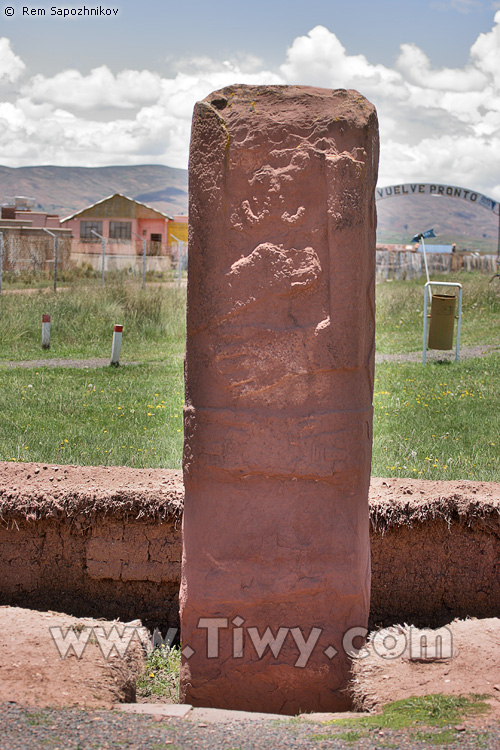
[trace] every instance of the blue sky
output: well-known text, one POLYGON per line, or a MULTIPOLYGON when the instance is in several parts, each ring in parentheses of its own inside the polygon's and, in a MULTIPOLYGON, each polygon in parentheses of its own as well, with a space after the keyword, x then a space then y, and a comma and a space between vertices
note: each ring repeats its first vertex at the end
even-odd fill
MULTIPOLYGON (((125 67, 154 69, 166 74, 170 59, 201 54, 223 59, 243 55, 258 55, 268 64, 280 65, 287 46, 296 38, 318 25, 324 25, 338 36, 350 54, 365 54, 372 63, 394 64, 401 42, 414 42, 430 56, 434 65, 456 67, 466 63, 471 46, 479 34, 491 27, 495 3, 481 0, 342 0, 310 0, 299 2, 292 0, 253 0, 247 3, 240 0, 201 0, 178 2, 167 0, 105 0, 105 7, 118 9, 118 15, 112 18, 63 20, 50 17, 48 10, 56 0, 28 5, 15 1, 11 3, 16 12, 13 18, 4 17, 0 34, 10 37, 16 49, 32 70, 53 74, 69 64, 84 72, 105 62, 115 72, 125 67), (22 16, 23 7, 47 9, 46 18, 22 16)), ((97 7, 93 0, 83 3, 73 0, 55 7, 97 7)))
POLYGON ((63 18, 50 16, 51 7, 71 9, 100 7, 96 3, 73 0, 54 5, 40 1, 26 8, 45 9, 46 17, 22 15, 23 4, 10 0, 0 5, 0 163, 10 166, 53 164, 89 166, 112 164, 158 163, 186 167, 190 117, 194 102, 216 88, 231 83, 298 83, 358 89, 378 107, 382 144, 380 184, 417 180, 465 184, 500 199, 500 0, 389 0, 369 1, 309 0, 254 0, 250 3, 217 0, 174 3, 169 0, 105 0, 101 7, 119 11, 111 17, 63 18), (14 8, 14 15, 6 15, 5 8, 14 8))

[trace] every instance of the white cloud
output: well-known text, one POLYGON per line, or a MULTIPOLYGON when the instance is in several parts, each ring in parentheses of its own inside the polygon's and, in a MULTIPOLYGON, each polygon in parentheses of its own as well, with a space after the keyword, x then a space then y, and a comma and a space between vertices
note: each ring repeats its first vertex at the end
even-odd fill
POLYGON ((443 91, 455 91, 468 92, 483 89, 487 81, 487 77, 482 71, 470 64, 462 69, 443 68, 439 70, 432 70, 430 61, 423 51, 414 44, 401 44, 401 52, 396 64, 398 68, 408 81, 424 88, 437 89, 443 91))
POLYGON ((297 37, 287 51, 286 60, 280 69, 287 83, 304 83, 330 87, 355 88, 368 97, 377 106, 381 138, 380 184, 413 180, 444 182, 469 185, 500 199, 500 180, 498 174, 498 156, 500 149, 500 13, 496 13, 494 28, 486 34, 481 34, 471 50, 470 61, 462 68, 433 68, 426 54, 415 44, 403 44, 395 68, 372 64, 362 55, 350 56, 334 33, 323 27, 316 27, 306 36, 297 37))
POLYGON ((494 19, 496 24, 490 32, 480 34, 478 38, 471 48, 471 56, 474 63, 483 73, 490 75, 493 79, 497 88, 500 89, 500 10, 495 15, 494 19))
POLYGON ((89 75, 84 76, 77 70, 69 69, 48 78, 40 74, 33 77, 21 90, 22 94, 32 99, 35 103, 42 102, 84 110, 110 107, 120 109, 128 109, 156 101, 161 91, 161 79, 159 75, 146 70, 141 71, 125 70, 114 76, 106 65, 92 69, 89 75))
POLYGON ((10 40, 5 37, 0 37, 0 81, 7 81, 12 83, 18 80, 25 68, 25 63, 12 51, 10 40))
MULTIPOLYGON (((498 160, 500 152, 500 12, 496 13, 491 31, 481 34, 471 48, 469 61, 461 68, 434 68, 428 56, 414 43, 403 44, 394 68, 372 63, 363 55, 350 55, 336 35, 322 25, 293 40, 278 71, 267 70, 258 58, 219 61, 203 56, 177 61, 173 74, 167 77, 151 71, 124 70, 114 75, 106 65, 94 68, 87 76, 76 70, 64 70, 51 77, 39 74, 25 79, 13 101, 0 103, 0 162, 12 166, 48 163, 87 166, 118 164, 161 163, 179 167, 187 166, 191 115, 194 103, 216 89, 235 83, 267 84, 286 83, 357 89, 377 106, 381 135, 380 185, 415 180, 462 184, 500 199, 498 160)), ((11 83, 23 74, 25 64, 13 53, 8 40, 0 40, 0 58, 11 62, 0 68, 11 83)))
POLYGON ((250 71, 256 61, 245 59, 244 70, 236 63, 229 61, 221 62, 198 58, 189 61, 189 74, 180 71, 174 78, 163 78, 149 71, 126 70, 115 75, 105 66, 95 68, 86 77, 76 70, 65 70, 50 78, 40 75, 33 76, 20 89, 20 95, 16 102, 0 104, 0 155, 0 161, 7 166, 31 165, 36 163, 84 166, 99 166, 119 164, 161 163, 184 168, 187 163, 191 119, 194 103, 214 90, 235 82, 259 84, 283 82, 277 74, 263 70, 250 71))
POLYGON ((363 92, 390 89, 397 97, 397 92, 402 83, 401 74, 383 66, 370 64, 364 55, 348 55, 344 47, 336 36, 323 26, 316 26, 307 35, 296 38, 287 52, 285 61, 280 68, 286 82, 331 87, 345 87, 358 82, 363 92))

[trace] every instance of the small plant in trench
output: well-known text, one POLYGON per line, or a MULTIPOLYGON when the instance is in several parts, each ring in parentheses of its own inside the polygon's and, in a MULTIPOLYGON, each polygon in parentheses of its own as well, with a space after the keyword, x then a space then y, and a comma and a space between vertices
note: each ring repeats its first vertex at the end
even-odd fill
POLYGON ((153 649, 147 656, 145 669, 136 686, 137 695, 142 697, 159 696, 167 698, 173 703, 177 703, 179 699, 179 675, 181 654, 180 647, 168 647, 162 644, 162 646, 153 649))

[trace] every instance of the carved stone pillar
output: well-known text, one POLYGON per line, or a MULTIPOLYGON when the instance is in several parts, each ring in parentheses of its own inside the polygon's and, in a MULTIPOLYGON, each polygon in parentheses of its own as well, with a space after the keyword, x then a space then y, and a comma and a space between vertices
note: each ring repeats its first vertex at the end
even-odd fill
POLYGON ((190 155, 189 259, 184 468, 185 496, 181 615, 183 655, 180 698, 195 705, 287 713, 348 708, 349 652, 356 630, 366 627, 369 609, 370 576, 368 489, 370 475, 374 352, 375 196, 378 156, 377 118, 373 106, 357 92, 292 86, 232 86, 212 94, 195 106, 190 155))

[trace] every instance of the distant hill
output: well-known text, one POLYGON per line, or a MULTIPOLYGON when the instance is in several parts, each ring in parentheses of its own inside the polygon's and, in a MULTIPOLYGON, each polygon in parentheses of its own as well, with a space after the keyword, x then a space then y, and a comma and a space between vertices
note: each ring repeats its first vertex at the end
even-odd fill
MULTIPOLYGON (((188 214, 188 171, 160 165, 140 165, 93 168, 45 166, 12 168, 0 166, 0 201, 9 196, 25 196, 36 199, 35 209, 50 211, 64 217, 118 191, 169 214, 188 214)), ((378 224, 377 239, 378 243, 408 244, 414 235, 431 227, 435 228, 436 244, 456 244, 458 250, 471 249, 496 254, 498 246, 499 217, 492 212, 461 199, 423 194, 419 195, 399 195, 377 201, 378 224)))
POLYGON ((457 244, 457 250, 467 249, 496 254, 498 247, 499 217, 491 211, 459 198, 445 197, 424 194, 420 195, 401 195, 377 200, 378 227, 377 232, 377 243, 409 244, 413 236, 430 228, 435 228, 436 239, 428 242, 438 244, 457 244))
POLYGON ((11 168, 0 166, 0 201, 13 196, 23 196, 34 198, 36 203, 33 210, 43 210, 59 214, 62 218, 116 192, 125 194, 168 214, 187 214, 188 206, 188 174, 186 170, 159 165, 139 165, 137 166, 117 166, 93 168, 46 166, 11 168))

